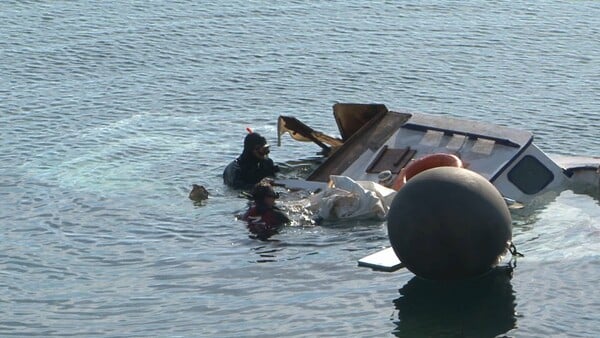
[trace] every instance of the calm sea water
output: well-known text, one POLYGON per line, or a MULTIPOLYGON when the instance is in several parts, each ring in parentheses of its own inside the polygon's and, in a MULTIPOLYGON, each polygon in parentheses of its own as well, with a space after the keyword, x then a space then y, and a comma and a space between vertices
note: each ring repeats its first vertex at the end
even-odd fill
MULTIPOLYGON (((600 199, 566 190, 530 214, 514 214, 514 241, 524 255, 510 277, 504 266, 475 284, 435 286, 415 278, 410 272, 380 273, 356 267, 356 260, 389 244, 384 223, 359 221, 308 226, 297 211, 294 224, 268 242, 253 240, 235 215, 245 209, 245 201, 223 186, 220 175, 225 165, 239 154, 246 127, 252 127, 276 144, 276 116, 293 115, 327 134, 338 135, 330 110, 333 102, 379 102, 391 108, 484 120, 533 130, 539 147, 550 153, 600 156, 600 1, 352 1, 153 1, 126 2, 76 1, 1 1, 0 11, 0 336, 255 337, 327 336, 480 337, 503 335, 522 337, 597 337, 600 333, 600 199), (212 195, 204 205, 194 205, 186 197, 192 183, 204 184, 212 195)), ((306 176, 318 147, 284 138, 282 147, 273 147, 272 158, 285 166, 287 177, 306 176)))

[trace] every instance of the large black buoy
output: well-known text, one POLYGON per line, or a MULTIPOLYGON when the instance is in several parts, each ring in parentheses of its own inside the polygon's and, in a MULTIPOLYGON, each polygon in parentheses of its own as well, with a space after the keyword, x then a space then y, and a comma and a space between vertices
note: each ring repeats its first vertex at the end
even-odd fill
POLYGON ((498 263, 500 256, 504 254, 512 237, 512 225, 510 213, 504 199, 498 191, 487 179, 476 173, 467 169, 452 167, 439 167, 426 170, 413 177, 399 190, 392 203, 387 218, 388 235, 395 253, 411 272, 422 278, 438 280, 464 279, 480 275, 488 271, 498 263))

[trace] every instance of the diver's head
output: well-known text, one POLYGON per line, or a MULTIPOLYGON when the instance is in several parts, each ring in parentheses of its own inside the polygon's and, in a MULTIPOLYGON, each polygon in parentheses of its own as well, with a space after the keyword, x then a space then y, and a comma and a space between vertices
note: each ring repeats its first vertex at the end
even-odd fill
POLYGON ((245 137, 244 142, 244 152, 250 154, 254 157, 258 159, 265 159, 268 155, 270 151, 269 146, 265 138, 258 133, 252 132, 245 137))
POLYGON ((265 182, 260 182, 255 185, 250 193, 252 200, 259 204, 265 204, 272 207, 275 203, 275 199, 279 198, 279 194, 275 192, 270 184, 265 182))

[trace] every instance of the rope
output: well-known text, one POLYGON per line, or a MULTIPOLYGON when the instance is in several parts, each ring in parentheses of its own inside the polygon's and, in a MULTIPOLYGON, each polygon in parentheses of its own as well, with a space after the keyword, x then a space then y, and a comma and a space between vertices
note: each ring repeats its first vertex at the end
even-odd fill
POLYGON ((524 257, 524 255, 522 253, 518 252, 516 246, 515 247, 514 243, 510 242, 509 249, 509 251, 513 257, 524 257))
POLYGON ((517 267, 517 257, 524 257, 524 255, 517 251, 516 246, 513 244, 515 243, 510 242, 509 247, 509 252, 510 252, 512 256, 509 263, 508 264, 511 269, 511 270, 517 267))

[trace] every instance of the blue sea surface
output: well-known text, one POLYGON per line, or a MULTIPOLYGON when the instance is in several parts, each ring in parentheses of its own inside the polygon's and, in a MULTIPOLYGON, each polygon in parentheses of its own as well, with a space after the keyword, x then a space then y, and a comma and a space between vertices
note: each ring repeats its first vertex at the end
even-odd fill
POLYGON ((533 131, 536 144, 547 153, 600 157, 600 1, 276 1, 154 1, 0 1, 0 336, 85 337, 495 337, 596 337, 600 335, 600 192, 585 195, 569 190, 548 198, 531 213, 513 213, 513 239, 523 257, 512 272, 504 265, 475 284, 439 286, 427 283, 405 270, 387 274, 357 267, 357 259, 390 245, 384 221, 343 221, 313 227, 293 194, 281 198, 295 222, 269 241, 253 240, 236 216, 244 210, 247 202, 222 184, 221 174, 226 164, 240 154, 246 126, 266 136, 272 145, 271 157, 284 167, 283 177, 306 177, 320 148, 283 137, 281 147, 276 147, 276 122, 278 115, 292 115, 327 135, 339 134, 330 109, 335 102, 384 103, 391 109, 424 112, 491 122, 533 131), (194 204, 187 196, 192 183, 204 184, 212 196, 202 204, 194 204))

